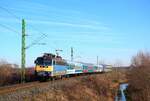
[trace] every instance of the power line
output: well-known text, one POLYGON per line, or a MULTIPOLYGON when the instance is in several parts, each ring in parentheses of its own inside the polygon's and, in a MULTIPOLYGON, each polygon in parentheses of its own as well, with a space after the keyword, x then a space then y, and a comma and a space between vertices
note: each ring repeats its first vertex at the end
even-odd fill
POLYGON ((34 25, 30 25, 29 26, 33 28, 31 29, 33 29, 39 33, 42 34, 42 35, 33 41, 30 46, 31 46, 35 45, 40 39, 40 41, 47 37, 48 35, 42 32, 38 29, 33 26, 34 25))
MULTIPOLYGON (((13 13, 9 11, 9 10, 5 8, 0 6, 0 9, 8 13, 14 17, 18 20, 19 20, 20 22, 21 18, 17 16, 13 13)), ((20 32, 17 31, 5 25, 1 24, 0 25, 0 26, 6 29, 16 33, 20 35, 20 32)))
POLYGON ((7 26, 0 23, 0 26, 8 30, 16 33, 20 35, 20 32, 17 31, 7 26))
POLYGON ((31 27, 33 28, 31 29, 33 29, 37 32, 41 34, 46 35, 44 33, 32 25, 28 25, 31 27))
MULTIPOLYGON (((1 9, 5 11, 11 15, 15 18, 19 20, 19 22, 22 18, 16 15, 7 9, 3 7, 0 6, 1 9)), ((40 33, 44 33, 42 32, 38 29, 31 25, 29 26, 33 27, 31 28, 40 33)))
MULTIPOLYGON (((0 10, 1 8, 4 12, 5 11, 11 15, 15 18, 20 21, 22 18, 13 13, 7 9, 1 6, 0 5, 0 10)), ((33 29, 38 32, 38 33, 43 34, 43 32, 39 31, 40 30, 34 27, 35 26, 30 25, 32 28, 33 29)))
POLYGON ((40 40, 41 41, 46 37, 48 36, 46 34, 42 34, 41 36, 36 39, 28 46, 25 48, 27 49, 37 44, 39 44, 40 40))
MULTIPOLYGON (((37 44, 38 41, 46 37, 47 37, 47 35, 40 31, 38 30, 40 29, 35 28, 35 27, 31 25, 29 26, 33 28, 31 29, 33 29, 39 33, 42 34, 42 35, 32 42, 27 48, 28 48, 36 44, 37 44), (44 37, 43 38, 43 36, 44 36, 44 37)), ((1 8, 4 12, 5 11, 11 15, 15 18, 20 21, 22 19, 7 9, 5 8, 0 6, 0 10, 1 8)), ((8 29, 14 31, 12 32, 17 32, 18 34, 18 32, 6 26, 2 25, 0 25, 8 29)), ((26 36, 27 36, 27 35, 26 34, 26 36)))
POLYGON ((21 18, 17 16, 13 13, 7 9, 5 8, 0 6, 0 10, 1 8, 4 12, 5 11, 20 21, 21 19, 21 18))
MULTIPOLYGON (((8 30, 18 34, 20 37, 21 34, 22 33, 12 28, 0 23, 0 26, 8 30)), ((25 35, 28 36, 28 34, 25 35)))

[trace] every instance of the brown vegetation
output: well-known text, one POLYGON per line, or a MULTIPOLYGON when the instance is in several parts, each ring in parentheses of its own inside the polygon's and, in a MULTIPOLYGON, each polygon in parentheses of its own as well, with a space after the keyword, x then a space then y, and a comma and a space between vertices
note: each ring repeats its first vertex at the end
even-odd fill
POLYGON ((0 65, 0 86, 8 85, 11 84, 18 83, 20 79, 19 69, 15 68, 10 64, 8 64, 8 63, 3 61, 3 63, 1 60, 0 65))
POLYGON ((132 62, 131 69, 128 75, 129 81, 129 86, 127 90, 128 94, 129 100, 134 101, 149 101, 150 97, 150 53, 147 52, 143 53, 145 52, 140 52, 135 56, 133 57, 132 62))
POLYGON ((41 93, 33 96, 34 100, 43 101, 43 100, 48 101, 114 101, 115 97, 117 93, 119 84, 119 80, 124 79, 122 76, 123 72, 121 73, 116 73, 116 71, 111 71, 113 72, 102 74, 95 74, 87 76, 83 76, 75 78, 70 79, 68 82, 64 83, 58 87, 58 86, 53 89, 54 90, 50 90, 47 92, 41 93))
MULTIPOLYGON (((14 64, 14 65, 7 63, 9 62, 3 61, 1 59, 0 64, 0 86, 10 85, 18 83, 20 83, 20 79, 21 75, 20 74, 21 72, 19 71, 21 71, 19 67, 17 66, 19 65, 14 64)), ((29 81, 33 81, 35 79, 34 74, 34 69, 32 68, 27 68, 26 71, 26 81, 28 82, 29 81)))
POLYGON ((31 88, 21 90, 21 89, 15 92, 10 92, 9 94, 1 95, 0 96, 0 100, 2 100, 9 101, 11 98, 11 101, 19 101, 24 99, 26 101, 114 101, 115 96, 117 92, 118 84, 119 86, 118 81, 116 84, 116 73, 114 72, 110 73, 98 74, 95 74, 70 78, 65 79, 61 80, 53 81, 41 83, 41 84, 36 86, 36 85, 31 88))

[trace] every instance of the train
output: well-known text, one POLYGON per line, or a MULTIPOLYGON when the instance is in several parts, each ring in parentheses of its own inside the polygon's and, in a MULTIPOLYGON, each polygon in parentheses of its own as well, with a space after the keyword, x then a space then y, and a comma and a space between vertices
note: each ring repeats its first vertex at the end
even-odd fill
MULTIPOLYGON (((60 56, 50 53, 44 53, 44 55, 36 58, 35 63, 35 74, 37 79, 41 81, 51 79, 59 78, 68 77, 76 75, 88 74, 95 73, 99 73, 106 72, 106 65, 102 64, 104 65, 95 65, 90 63, 78 62, 66 60, 64 59, 60 56)), ((109 71, 111 71, 110 67, 112 66, 109 66, 109 71)))

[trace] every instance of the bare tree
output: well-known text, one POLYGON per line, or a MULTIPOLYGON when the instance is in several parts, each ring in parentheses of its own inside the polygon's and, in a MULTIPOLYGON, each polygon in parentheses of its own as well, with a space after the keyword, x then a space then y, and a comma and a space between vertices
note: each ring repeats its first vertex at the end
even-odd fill
POLYGON ((150 91, 149 93, 150 89, 150 53, 148 52, 141 52, 143 51, 139 52, 135 57, 134 55, 131 61, 131 64, 132 68, 128 76, 129 80, 129 86, 128 90, 130 94, 132 100, 135 101, 149 101, 150 97, 150 91))

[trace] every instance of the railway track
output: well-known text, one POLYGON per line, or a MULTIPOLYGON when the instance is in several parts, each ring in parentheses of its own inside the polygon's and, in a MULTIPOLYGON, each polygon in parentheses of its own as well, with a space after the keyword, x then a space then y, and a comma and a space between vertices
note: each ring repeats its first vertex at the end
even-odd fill
POLYGON ((6 93, 12 92, 22 89, 26 89, 34 86, 40 83, 36 81, 37 82, 33 82, 20 84, 11 85, 11 86, 0 87, 0 95, 6 93))
POLYGON ((43 86, 43 87, 47 85, 53 84, 53 86, 59 82, 65 80, 68 80, 66 79, 62 79, 64 80, 59 79, 56 80, 44 82, 39 82, 39 81, 27 83, 22 84, 18 84, 4 87, 0 87, 0 95, 13 93, 14 92, 18 91, 25 90, 33 88, 37 88, 36 87, 38 88, 43 86))
POLYGON ((57 84, 60 83, 58 84, 62 83, 63 80, 67 80, 77 78, 88 76, 89 75, 81 75, 79 76, 75 76, 67 78, 59 79, 51 81, 43 82, 36 81, 34 82, 19 84, 9 86, 1 87, 0 88, 0 95, 5 94, 12 93, 16 91, 22 90, 26 90, 30 88, 39 87, 47 85, 51 85, 49 84, 53 85, 57 84))

